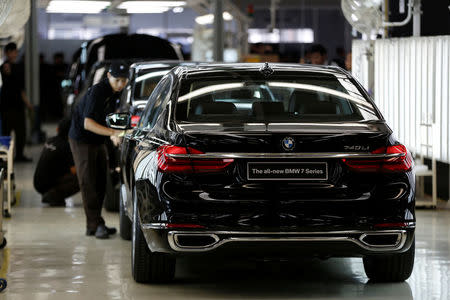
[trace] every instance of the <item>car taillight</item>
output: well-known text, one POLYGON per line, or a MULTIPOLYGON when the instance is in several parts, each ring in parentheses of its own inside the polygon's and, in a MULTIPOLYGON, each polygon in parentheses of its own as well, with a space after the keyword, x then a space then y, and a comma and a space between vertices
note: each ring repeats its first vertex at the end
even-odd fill
POLYGON ((131 127, 133 128, 137 126, 140 120, 140 116, 134 115, 132 115, 131 118, 131 127))
POLYGON ((205 226, 194 224, 179 224, 167 223, 166 226, 166 228, 170 229, 179 228, 189 228, 204 229, 205 227, 205 226))
POLYGON ((168 155, 173 154, 204 154, 201 151, 188 147, 189 148, 177 146, 166 145, 164 146, 160 146, 157 151, 158 153, 158 166, 161 171, 167 173, 172 172, 181 173, 204 172, 218 172, 222 171, 235 160, 231 159, 197 159, 175 158, 168 155))
POLYGON ((411 169, 413 165, 413 160, 411 155, 407 150, 405 146, 401 145, 393 145, 395 146, 382 147, 371 152, 373 154, 405 154, 402 156, 388 158, 362 159, 341 159, 346 164, 348 168, 354 171, 365 172, 398 172, 407 171, 411 169))

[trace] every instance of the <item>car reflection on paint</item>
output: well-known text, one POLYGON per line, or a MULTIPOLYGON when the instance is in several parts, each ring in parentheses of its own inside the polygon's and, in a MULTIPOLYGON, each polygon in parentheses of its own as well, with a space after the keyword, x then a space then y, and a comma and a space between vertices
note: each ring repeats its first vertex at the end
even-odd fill
MULTIPOLYGON (((367 276, 374 281, 403 281, 410 276, 414 265, 415 196, 411 154, 394 137, 392 131, 364 89, 346 72, 339 68, 280 64, 220 64, 175 68, 162 78, 151 95, 138 124, 125 138, 121 148, 122 186, 121 234, 132 238, 132 275, 137 282, 164 282, 173 279, 177 256, 209 252, 276 256, 294 259, 304 255, 326 257, 335 256, 362 257, 367 276)), ((130 122, 113 122, 112 116, 107 119, 112 128, 128 128, 130 122)))

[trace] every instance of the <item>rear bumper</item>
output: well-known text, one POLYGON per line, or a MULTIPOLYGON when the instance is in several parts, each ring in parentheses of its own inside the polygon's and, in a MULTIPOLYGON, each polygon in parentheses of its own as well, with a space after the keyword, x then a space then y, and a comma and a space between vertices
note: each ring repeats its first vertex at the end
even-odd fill
POLYGON ((302 232, 253 232, 231 231, 173 230, 147 228, 143 230, 152 251, 179 254, 187 254, 217 252, 225 254, 245 253, 256 254, 271 253, 278 256, 288 256, 301 254, 335 257, 339 256, 354 257, 369 255, 401 253, 408 250, 414 237, 414 224, 407 228, 383 230, 355 231, 302 232))

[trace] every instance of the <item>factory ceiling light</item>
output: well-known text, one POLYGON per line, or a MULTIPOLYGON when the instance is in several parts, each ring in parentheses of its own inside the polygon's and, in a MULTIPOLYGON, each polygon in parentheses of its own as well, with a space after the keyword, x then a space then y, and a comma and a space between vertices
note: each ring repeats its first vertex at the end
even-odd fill
POLYGON ((186 5, 186 1, 127 1, 120 4, 118 8, 127 10, 127 13, 160 13, 165 12, 173 8, 180 7, 186 5))
POLYGON ((109 1, 92 1, 84 0, 86 1, 78 0, 80 1, 62 0, 51 0, 46 9, 47 13, 77 13, 92 14, 99 13, 110 5, 112 3, 109 1))

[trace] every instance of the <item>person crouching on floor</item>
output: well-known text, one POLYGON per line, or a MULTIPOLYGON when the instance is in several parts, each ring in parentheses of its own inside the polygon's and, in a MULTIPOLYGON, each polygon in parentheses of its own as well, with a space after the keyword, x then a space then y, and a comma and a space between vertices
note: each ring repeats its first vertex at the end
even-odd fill
POLYGON ((75 194, 80 191, 71 150, 68 139, 68 134, 72 120, 64 119, 59 122, 57 136, 48 139, 45 144, 36 167, 33 180, 35 189, 42 195, 42 202, 47 203, 51 206, 65 206, 65 199, 75 194))

